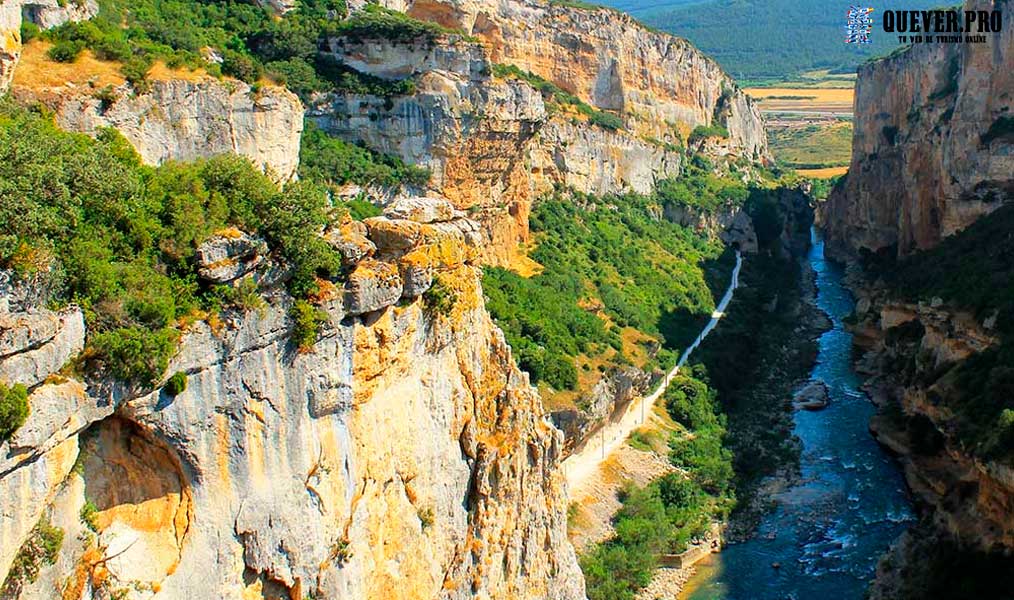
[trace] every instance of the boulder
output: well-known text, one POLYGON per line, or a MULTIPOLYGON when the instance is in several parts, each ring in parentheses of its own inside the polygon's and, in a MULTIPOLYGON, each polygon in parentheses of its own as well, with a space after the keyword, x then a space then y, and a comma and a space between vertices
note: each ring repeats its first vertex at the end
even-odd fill
POLYGON ((202 243, 195 252, 199 276, 206 281, 217 284, 227 283, 236 280, 257 268, 263 261, 268 251, 268 247, 265 241, 258 237, 252 236, 236 229, 230 229, 218 233, 202 243))
POLYGON ((450 221, 455 218, 456 214, 455 208, 448 200, 440 198, 418 197, 411 198, 400 198, 384 209, 384 215, 391 219, 405 219, 425 224, 450 221))
POLYGON ((810 382, 797 391, 793 399, 794 406, 798 409, 808 410, 812 411, 821 410, 827 407, 829 402, 829 392, 828 387, 822 380, 816 380, 810 382))
POLYGON ((387 257, 396 257, 402 255, 417 245, 423 237, 424 232, 432 231, 432 227, 417 222, 403 219, 391 219, 384 217, 375 217, 364 220, 369 232, 369 239, 375 244, 378 254, 387 257))
POLYGON ((347 268, 352 268, 362 260, 373 256, 377 250, 377 246, 367 238, 368 229, 362 222, 350 221, 331 231, 325 235, 326 241, 341 254, 343 266, 347 268))
POLYGON ((371 259, 367 259, 359 263, 351 275, 345 287, 345 303, 346 315, 355 316, 379 310, 395 304, 401 297, 403 290, 402 280, 395 265, 371 259))

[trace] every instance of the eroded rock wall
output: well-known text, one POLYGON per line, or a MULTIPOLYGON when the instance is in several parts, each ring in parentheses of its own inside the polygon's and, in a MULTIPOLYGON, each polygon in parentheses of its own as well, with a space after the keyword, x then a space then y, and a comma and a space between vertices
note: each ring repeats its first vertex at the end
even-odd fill
POLYGON ((98 98, 92 89, 72 85, 50 88, 16 85, 11 89, 15 99, 24 104, 41 103, 52 111, 57 124, 64 129, 93 135, 102 127, 114 127, 132 144, 147 164, 160 164, 169 160, 190 160, 228 153, 243 155, 270 174, 278 181, 287 181, 295 177, 299 159, 300 138, 303 126, 303 107, 298 98, 286 89, 268 85, 255 90, 243 82, 196 76, 151 81, 149 90, 135 95, 126 85, 115 88, 113 101, 98 98))
POLYGON ((511 64, 549 80, 597 108, 631 115, 637 133, 662 139, 677 126, 687 131, 698 125, 720 124, 727 127, 734 150, 749 158, 760 159, 768 156, 766 137, 757 108, 713 60, 705 56, 684 39, 649 30, 627 15, 614 10, 581 8, 539 0, 415 0, 406 4, 408 15, 461 29, 484 40, 491 48, 493 62, 511 64))
POLYGON ((857 322, 851 326, 857 351, 857 369, 870 377, 866 386, 881 411, 871 422, 871 430, 880 442, 900 456, 909 486, 927 511, 937 529, 964 545, 984 551, 1008 552, 1014 545, 1014 524, 1009 516, 1014 512, 1014 470, 1002 462, 979 456, 956 437, 954 399, 963 393, 955 369, 965 360, 1000 343, 992 319, 980 320, 968 313, 939 303, 909 303, 893 299, 873 287, 858 285, 857 322))
POLYGON ((515 365, 508 345, 485 311, 476 261, 482 232, 443 200, 416 198, 395 203, 387 216, 345 226, 328 240, 361 248, 346 286, 317 299, 326 317, 312 348, 300 350, 291 341, 290 297, 276 290, 259 313, 226 312, 214 327, 202 321, 188 328, 168 371, 186 374, 186 390, 172 397, 164 389, 144 394, 111 382, 55 379, 32 389, 30 419, 0 451, 1 576, 42 515, 64 530, 65 540, 57 560, 20 588, 22 598, 74 597, 179 598, 584 598, 583 580, 566 533, 566 490, 561 471, 562 435, 546 421, 537 392, 515 365), (437 279, 453 301, 437 311, 422 297, 437 279))
MULTIPOLYGON (((829 233, 829 249, 843 253, 896 248, 896 254, 903 255, 932 246, 1014 198, 1014 72, 1014 25, 1005 13, 1002 33, 987 33, 985 43, 922 44, 860 67, 855 96, 855 118, 852 160, 847 179, 833 191, 821 217, 829 233)), ((967 0, 965 10, 993 10, 993 4, 987 0, 967 0)))

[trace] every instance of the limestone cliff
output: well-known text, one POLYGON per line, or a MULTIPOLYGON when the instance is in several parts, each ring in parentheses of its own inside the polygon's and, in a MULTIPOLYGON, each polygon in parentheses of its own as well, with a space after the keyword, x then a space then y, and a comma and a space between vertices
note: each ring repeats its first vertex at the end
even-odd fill
MULTIPOLYGON (((893 249, 900 255, 934 246, 941 238, 955 233, 1014 197, 1014 95, 1014 25, 1005 13, 1003 32, 986 34, 986 43, 921 44, 860 67, 856 90, 852 161, 846 181, 832 192, 822 218, 828 230, 831 250, 843 251, 893 249)), ((987 0, 967 0, 965 10, 992 10, 993 4, 987 0)))
MULTIPOLYGON (((543 417, 538 395, 514 364, 508 346, 484 309, 476 260, 477 227, 443 200, 418 199, 396 203, 387 216, 342 225, 327 237, 349 260, 349 281, 316 300, 327 317, 312 348, 299 351, 291 340, 290 298, 262 274, 276 269, 271 260, 249 260, 249 245, 209 241, 202 254, 218 263, 242 260, 241 276, 259 281, 268 304, 260 313, 230 312, 188 328, 168 371, 186 374, 186 389, 174 397, 164 390, 146 392, 101 379, 74 380, 52 377, 32 389, 30 419, 0 450, 0 574, 5 574, 42 514, 65 532, 60 555, 32 581, 18 582, 21 598, 556 598, 583 599, 583 581, 566 534, 566 495, 560 470, 561 436, 543 417), (421 296, 437 281, 454 304, 437 308, 421 296)), ((32 345, 27 319, 53 316, 8 300, 0 365, 32 345)))
POLYGON ((953 433, 955 414, 951 399, 959 392, 954 368, 966 359, 999 343, 996 333, 969 313, 943 305, 914 304, 891 299, 882 292, 870 287, 862 287, 857 305, 858 322, 851 327, 861 357, 856 368, 872 377, 867 384, 873 398, 882 410, 872 421, 871 428, 878 440, 901 457, 909 486, 924 505, 938 528, 968 546, 994 551, 1014 547, 1014 528, 1010 516, 1014 511, 1014 470, 1002 462, 975 456, 953 433))
POLYGON ((408 15, 460 29, 485 41, 490 46, 493 62, 513 64, 554 83, 597 108, 630 116, 637 133, 662 139, 677 127, 689 130, 698 125, 721 124, 728 129, 732 146, 738 153, 754 159, 767 158, 766 138, 757 108, 713 60, 705 56, 684 39, 649 30, 627 15, 610 9, 582 8, 538 0, 409 0, 404 7, 408 15))
POLYGON ((16 0, 3 0, 0 4, 0 94, 6 92, 13 77, 15 68, 21 52, 21 35, 20 31, 22 19, 20 5, 16 0))
MULTIPOLYGON (((482 222, 492 240, 483 255, 487 263, 511 264, 519 245, 528 241, 528 216, 533 200, 560 185, 589 194, 651 193, 659 180, 680 176, 684 155, 675 145, 697 124, 725 123, 731 136, 720 153, 756 159, 766 158, 766 141, 756 111, 718 68, 683 41, 665 38, 686 51, 676 59, 685 62, 681 68, 695 75, 685 84, 699 90, 694 97, 710 94, 710 84, 727 91, 699 110, 669 104, 665 115, 622 108, 615 111, 623 116, 624 128, 614 129, 598 125, 577 110, 550 101, 528 81, 514 76, 496 76, 498 61, 511 62, 545 77, 532 65, 498 53, 502 44, 473 31, 486 41, 478 42, 456 35, 397 41, 338 37, 329 40, 330 55, 351 69, 384 80, 413 80, 413 94, 387 97, 345 93, 318 100, 309 113, 323 128, 333 134, 429 167, 433 173, 432 186, 482 222)), ((578 26, 599 12, 576 12, 573 36, 585 34, 578 26)), ((607 11, 611 18, 620 20, 630 31, 652 36, 628 19, 607 11)), ((430 12, 418 14, 415 6, 408 13, 447 24, 440 16, 430 12)), ((579 56, 562 57, 567 48, 557 48, 557 58, 572 66, 579 56)), ((678 92, 660 88, 657 92, 668 98, 678 92)), ((623 48, 605 47, 600 52, 621 52, 623 48)), ((565 82, 553 81, 568 90, 565 82)))
POLYGON ((153 77, 148 90, 135 94, 126 83, 110 87, 109 94, 99 93, 90 84, 71 81, 56 87, 38 86, 27 73, 23 78, 19 72, 11 89, 12 94, 21 104, 41 103, 52 111, 57 124, 64 129, 94 135, 99 128, 111 127, 119 131, 134 147, 146 164, 160 164, 169 160, 189 160, 227 153, 240 154, 271 173, 276 180, 287 181, 295 177, 298 165, 300 138, 303 126, 303 107, 298 98, 286 89, 274 86, 263 86, 256 90, 241 81, 216 79, 198 74, 181 73, 171 77, 153 77))

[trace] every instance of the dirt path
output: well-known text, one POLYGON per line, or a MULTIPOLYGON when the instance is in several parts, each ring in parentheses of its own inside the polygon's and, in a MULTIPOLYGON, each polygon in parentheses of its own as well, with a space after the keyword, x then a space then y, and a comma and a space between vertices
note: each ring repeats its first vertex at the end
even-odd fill
POLYGON ((563 466, 570 490, 571 498, 578 497, 578 493, 589 478, 610 455, 626 440, 630 433, 644 423, 646 412, 650 412, 650 407, 662 396, 690 355, 697 347, 723 316, 738 284, 738 279, 742 263, 742 255, 737 250, 736 257, 736 264, 727 290, 709 321, 692 345, 686 349, 677 364, 666 376, 654 392, 638 401, 631 402, 620 419, 605 426, 577 452, 564 460, 563 466))

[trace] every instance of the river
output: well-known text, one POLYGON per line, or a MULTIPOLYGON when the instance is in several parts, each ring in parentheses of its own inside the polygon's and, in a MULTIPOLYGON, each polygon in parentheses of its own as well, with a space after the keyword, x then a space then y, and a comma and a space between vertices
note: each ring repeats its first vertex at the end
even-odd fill
POLYGON ((729 547, 698 565, 698 571, 680 597, 692 600, 811 600, 862 600, 879 557, 914 519, 910 501, 899 466, 881 449, 868 432, 868 422, 875 409, 859 388, 861 380, 850 366, 851 335, 844 330, 842 320, 854 309, 852 296, 842 283, 843 268, 824 259, 824 243, 815 231, 808 259, 817 276, 817 304, 833 321, 833 327, 820 338, 818 359, 810 377, 825 381, 830 389, 831 406, 820 412, 796 412, 795 433, 802 440, 801 480, 775 497, 775 508, 766 514, 753 538, 729 547))

